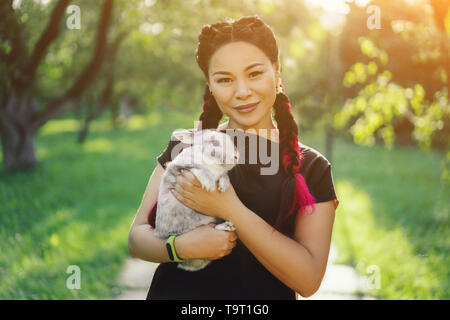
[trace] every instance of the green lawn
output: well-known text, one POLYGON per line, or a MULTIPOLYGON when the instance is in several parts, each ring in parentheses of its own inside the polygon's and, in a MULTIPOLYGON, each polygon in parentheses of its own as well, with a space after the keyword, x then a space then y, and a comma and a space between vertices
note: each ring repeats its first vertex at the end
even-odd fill
POLYGON ((167 144, 171 132, 182 122, 190 124, 183 115, 168 115, 169 121, 162 122, 162 114, 153 114, 145 118, 137 116, 131 120, 127 129, 111 130, 107 120, 95 123, 85 145, 76 144, 78 121, 69 119, 51 121, 42 130, 37 140, 38 165, 35 169, 13 174, 6 174, 0 170, 0 299, 108 299, 119 293, 121 289, 115 282, 121 267, 128 254, 127 239, 129 229, 139 205, 150 175, 156 163, 155 158, 167 144), (66 272, 69 265, 79 265, 81 273, 81 290, 67 290, 66 281, 69 276, 66 272))
MULTIPOLYGON (((174 113, 167 114, 153 113, 147 116, 134 116, 126 129, 112 130, 106 118, 94 124, 86 143, 81 146, 76 143, 78 124, 77 120, 65 119, 51 121, 41 131, 37 140, 38 165, 35 169, 13 174, 0 173, 0 299, 110 299, 122 291, 116 282, 118 274, 128 254, 127 243, 128 232, 155 163, 155 158, 165 147, 173 129, 193 127, 194 116, 174 113), (75 264, 81 269, 81 290, 66 289, 67 267, 75 264)), ((440 162, 444 156, 439 154, 425 154, 417 150, 404 148, 391 151, 378 147, 370 148, 360 147, 338 139, 334 147, 333 171, 337 192, 341 202, 337 212, 333 238, 342 256, 341 262, 352 263, 364 274, 370 265, 378 266, 381 273, 381 288, 370 293, 383 298, 449 298, 449 232, 448 193, 444 195, 440 180, 440 162)), ((324 142, 320 135, 302 135, 300 140, 324 153, 324 142)))
POLYGON ((443 154, 432 153, 427 154, 412 148, 398 148, 391 151, 378 146, 370 148, 340 143, 335 148, 334 176, 342 207, 338 208, 333 238, 342 256, 340 262, 352 264, 362 274, 370 276, 375 274, 371 268, 379 270, 381 278, 380 286, 370 291, 372 295, 385 299, 450 299, 450 293, 450 240, 449 207, 450 191, 448 186, 445 188, 440 177, 443 154))

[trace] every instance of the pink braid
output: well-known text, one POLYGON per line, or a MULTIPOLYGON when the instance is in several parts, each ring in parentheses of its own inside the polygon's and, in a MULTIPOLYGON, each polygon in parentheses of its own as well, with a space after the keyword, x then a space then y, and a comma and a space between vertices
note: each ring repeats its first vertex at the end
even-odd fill
MULTIPOLYGON (((277 222, 277 226, 282 223, 295 212, 308 215, 312 214, 315 210, 315 200, 310 192, 305 180, 300 171, 301 164, 303 157, 300 152, 298 137, 295 131, 290 134, 290 139, 289 143, 290 147, 288 152, 285 147, 282 154, 282 160, 285 171, 288 175, 294 174, 295 178, 295 190, 293 199, 289 209, 282 220, 278 219, 277 222), (297 165, 293 159, 292 150, 295 150, 295 157, 299 160, 297 165), (307 210, 309 206, 312 210, 307 210)), ((288 134, 280 134, 280 145, 288 138, 288 134)), ((282 186, 282 190, 287 190, 289 180, 285 180, 282 186)), ((292 108, 288 101, 284 103, 288 109, 290 114, 292 114, 292 108)), ((282 209, 281 207, 284 203, 285 199, 285 195, 283 192, 280 205, 280 212, 282 209)), ((284 86, 282 85, 283 89, 284 91, 284 86)))

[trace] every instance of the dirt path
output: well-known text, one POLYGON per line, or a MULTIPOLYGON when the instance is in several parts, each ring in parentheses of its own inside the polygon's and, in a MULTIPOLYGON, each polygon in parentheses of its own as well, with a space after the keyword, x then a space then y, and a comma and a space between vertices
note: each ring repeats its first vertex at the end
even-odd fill
MULTIPOLYGON (((306 298, 300 297, 300 300, 346 300, 375 299, 365 295, 358 295, 358 292, 364 292, 365 285, 367 282, 366 278, 358 274, 355 269, 350 266, 334 264, 338 254, 335 246, 332 243, 329 256, 327 270, 320 288, 313 296, 306 298)), ((139 259, 128 258, 118 279, 119 283, 127 287, 127 289, 115 299, 120 300, 145 300, 147 292, 153 276, 154 271, 158 264, 144 261, 139 259)))

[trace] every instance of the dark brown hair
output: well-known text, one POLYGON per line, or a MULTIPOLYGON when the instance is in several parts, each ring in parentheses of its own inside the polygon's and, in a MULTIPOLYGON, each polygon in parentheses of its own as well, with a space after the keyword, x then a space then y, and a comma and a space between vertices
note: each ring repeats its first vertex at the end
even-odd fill
MULTIPOLYGON (((276 224, 278 228, 293 212, 304 213, 307 206, 311 206, 313 212, 315 200, 310 193, 303 177, 300 173, 300 169, 303 156, 299 151, 298 134, 298 126, 292 114, 288 97, 283 93, 277 93, 274 105, 274 115, 279 131, 280 150, 284 170, 288 176, 282 185, 280 210, 276 224)), ((198 45, 195 56, 196 60, 206 79, 210 78, 208 72, 209 63, 212 56, 222 45, 237 41, 244 41, 254 45, 264 52, 273 64, 279 61, 278 52, 278 46, 274 34, 270 27, 261 20, 256 14, 235 20, 220 21, 203 27, 198 38, 198 45)), ((208 85, 205 86, 203 111, 200 117, 202 129, 217 128, 223 115, 214 97, 210 92, 208 85)))

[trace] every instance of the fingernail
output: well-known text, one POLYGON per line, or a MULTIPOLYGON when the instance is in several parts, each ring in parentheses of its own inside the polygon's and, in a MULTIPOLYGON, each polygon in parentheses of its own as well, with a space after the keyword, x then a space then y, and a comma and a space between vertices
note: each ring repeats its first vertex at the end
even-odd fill
POLYGON ((184 170, 182 169, 180 169, 180 171, 182 174, 184 170))

